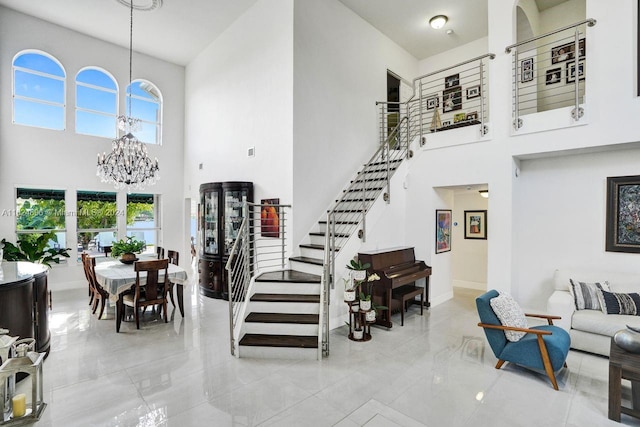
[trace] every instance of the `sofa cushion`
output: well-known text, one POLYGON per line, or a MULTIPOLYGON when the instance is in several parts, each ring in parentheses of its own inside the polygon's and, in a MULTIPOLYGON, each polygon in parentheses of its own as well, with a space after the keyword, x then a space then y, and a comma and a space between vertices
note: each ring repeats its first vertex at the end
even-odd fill
POLYGON ((572 318, 572 329, 579 330, 585 332, 612 337, 618 330, 626 329, 626 325, 636 326, 640 327, 640 316, 626 315, 606 315, 601 311, 589 310, 575 311, 572 318))
POLYGON ((601 310, 602 308, 599 298, 598 290, 610 291, 609 285, 607 281, 590 283, 573 279, 569 279, 570 284, 569 289, 574 301, 577 310, 591 309, 592 310, 601 310))
POLYGON ((598 293, 603 314, 640 315, 640 294, 636 293, 616 293, 599 290, 598 293))
MULTIPOLYGON (((528 323, 523 311, 516 301, 507 293, 501 293, 496 297, 491 299, 490 302, 491 307, 503 326, 506 326, 522 328, 528 328, 528 323)), ((504 332, 507 339, 512 342, 517 342, 527 333, 516 331, 509 331, 505 330, 504 332)))

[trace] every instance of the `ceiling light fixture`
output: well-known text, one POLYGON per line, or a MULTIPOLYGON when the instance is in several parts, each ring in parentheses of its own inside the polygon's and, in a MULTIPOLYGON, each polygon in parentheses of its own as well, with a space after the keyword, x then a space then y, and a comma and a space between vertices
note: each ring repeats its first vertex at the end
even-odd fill
POLYGON ((484 198, 488 198, 489 196, 489 191, 487 190, 479 190, 480 196, 484 198))
POLYGON ((154 162, 148 157, 146 146, 133 135, 131 131, 138 130, 141 121, 131 116, 132 64, 133 4, 133 0, 130 1, 130 33, 129 56, 129 81, 127 101, 128 105, 128 116, 122 115, 118 117, 118 126, 125 134, 112 142, 112 151, 107 156, 103 151, 102 155, 98 154, 97 173, 102 182, 114 183, 116 189, 121 189, 126 187, 128 191, 132 189, 143 189, 145 185, 153 185, 159 178, 159 169, 157 157, 154 162))
POLYGON ((163 2, 162 0, 138 0, 134 6, 134 0, 115 0, 119 3, 127 7, 128 8, 132 6, 135 9, 139 11, 150 11, 158 9, 162 6, 163 2))
POLYGON ((437 15, 433 17, 429 20, 429 22, 430 26, 435 29, 439 29, 443 27, 447 22, 448 20, 447 16, 443 15, 437 15))

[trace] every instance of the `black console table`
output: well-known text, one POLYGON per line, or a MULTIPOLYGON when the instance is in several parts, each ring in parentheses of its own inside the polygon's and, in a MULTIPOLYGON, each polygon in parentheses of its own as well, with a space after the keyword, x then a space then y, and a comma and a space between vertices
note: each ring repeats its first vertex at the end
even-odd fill
POLYGON ((34 338, 36 342, 36 351, 49 353, 50 341, 51 336, 48 324, 49 296, 48 289, 48 266, 27 262, 13 262, 3 261, 0 265, 0 327, 8 329, 10 335, 22 338, 34 338))

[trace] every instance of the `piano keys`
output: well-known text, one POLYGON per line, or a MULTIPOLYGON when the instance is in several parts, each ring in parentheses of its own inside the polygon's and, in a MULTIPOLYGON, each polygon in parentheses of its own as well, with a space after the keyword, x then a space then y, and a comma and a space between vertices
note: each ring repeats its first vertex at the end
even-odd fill
POLYGON ((382 305, 390 308, 378 314, 376 324, 392 328, 391 315, 394 310, 403 309, 402 304, 396 299, 392 299, 392 293, 402 294, 405 290, 410 293, 417 280, 425 278, 426 307, 430 307, 429 292, 429 277, 431 273, 431 267, 426 265, 424 261, 416 260, 413 247, 401 247, 380 250, 359 252, 358 257, 362 263, 370 263, 371 267, 367 270, 368 274, 377 273, 381 279, 373 288, 373 302, 377 305, 382 305))

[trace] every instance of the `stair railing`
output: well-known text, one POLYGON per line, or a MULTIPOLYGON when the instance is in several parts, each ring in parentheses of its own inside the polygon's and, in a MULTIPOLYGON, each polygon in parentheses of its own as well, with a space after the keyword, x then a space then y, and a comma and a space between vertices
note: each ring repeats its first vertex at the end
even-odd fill
POLYGON ((584 102, 586 84, 586 28, 596 25, 596 19, 587 19, 506 47, 504 52, 512 54, 513 127, 516 132, 523 126, 523 116, 534 113, 572 106, 571 117, 576 123, 583 117, 584 111, 580 104, 584 102), (579 52, 577 67, 575 52, 579 52))
POLYGON ((263 271, 281 269, 285 269, 287 261, 287 245, 286 222, 291 205, 273 204, 258 204, 245 202, 243 210, 244 217, 225 267, 228 277, 230 340, 231 355, 235 355, 236 348, 235 331, 241 324, 241 317, 252 277, 256 276, 263 271))

